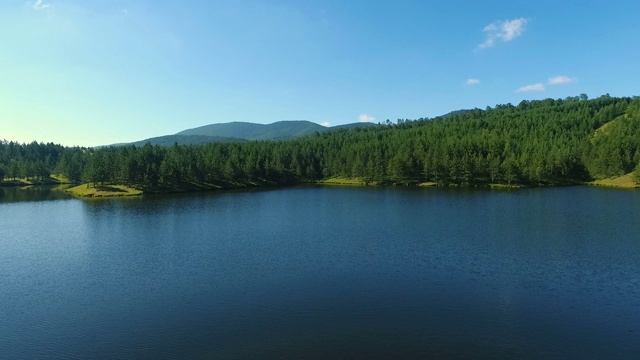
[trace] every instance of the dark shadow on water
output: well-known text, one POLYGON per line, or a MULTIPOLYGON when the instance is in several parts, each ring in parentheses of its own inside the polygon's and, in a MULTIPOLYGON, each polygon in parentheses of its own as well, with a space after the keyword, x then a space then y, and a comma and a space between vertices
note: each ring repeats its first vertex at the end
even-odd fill
POLYGON ((39 185, 37 186, 0 188, 0 204, 18 202, 40 201, 59 200, 70 199, 72 197, 64 192, 64 187, 59 186, 39 185))

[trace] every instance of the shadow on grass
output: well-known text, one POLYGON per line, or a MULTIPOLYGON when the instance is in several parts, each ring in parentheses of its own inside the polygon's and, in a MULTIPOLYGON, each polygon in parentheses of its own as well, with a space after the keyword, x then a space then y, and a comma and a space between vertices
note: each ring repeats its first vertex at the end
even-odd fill
POLYGON ((98 185, 97 187, 96 185, 96 190, 100 191, 111 192, 119 192, 124 193, 128 191, 116 187, 105 185, 98 185))

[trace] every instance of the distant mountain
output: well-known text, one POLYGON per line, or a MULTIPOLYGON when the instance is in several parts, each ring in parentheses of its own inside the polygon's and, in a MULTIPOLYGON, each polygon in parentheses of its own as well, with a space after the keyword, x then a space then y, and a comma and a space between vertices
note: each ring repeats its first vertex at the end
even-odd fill
POLYGON ((360 128, 364 128, 377 125, 372 123, 356 123, 327 127, 309 121, 299 120, 292 121, 281 121, 269 124, 262 124, 246 122, 235 122, 212 124, 185 130, 173 135, 169 135, 151 138, 127 144, 115 144, 111 146, 133 145, 138 146, 143 146, 148 143, 154 145, 167 146, 171 146, 176 143, 181 145, 190 144, 203 144, 215 142, 238 142, 262 140, 272 141, 292 139, 313 134, 316 132, 320 133, 344 129, 360 128))
POLYGON ((148 143, 152 145, 167 146, 172 146, 176 143, 180 145, 197 145, 215 142, 242 142, 247 141, 243 139, 224 137, 216 136, 194 135, 167 135, 165 136, 155 137, 127 144, 117 144, 120 145, 133 145, 140 147, 148 143))
POLYGON ((245 122, 236 122, 213 124, 187 130, 177 133, 179 135, 200 135, 239 138, 249 140, 282 140, 300 137, 312 134, 316 132, 325 132, 343 128, 366 127, 374 125, 370 123, 357 123, 331 127, 325 127, 309 121, 298 120, 300 121, 281 121, 270 124, 261 124, 245 122))

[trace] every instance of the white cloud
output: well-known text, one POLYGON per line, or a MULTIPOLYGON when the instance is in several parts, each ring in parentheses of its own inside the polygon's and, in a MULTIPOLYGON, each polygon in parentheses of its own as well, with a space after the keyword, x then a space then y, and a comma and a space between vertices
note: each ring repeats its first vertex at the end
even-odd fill
POLYGON ((466 81, 466 85, 470 85, 469 86, 480 84, 480 80, 478 79, 471 78, 466 81))
POLYGON ((548 84, 553 85, 567 84, 573 82, 577 79, 566 76, 562 75, 562 76, 553 77, 548 79, 548 84))
POLYGON ((331 125, 330 122, 323 122, 319 125, 326 127, 329 127, 331 125))
POLYGON ((486 26, 483 30, 483 32, 487 33, 487 40, 478 46, 481 50, 487 48, 494 46, 496 41, 508 42, 520 36, 525 29, 525 25, 527 24, 528 20, 524 18, 520 18, 511 20, 498 21, 486 26))
POLYGON ((538 84, 529 85, 522 87, 521 87, 515 92, 520 92, 539 91, 544 91, 545 89, 544 85, 541 83, 536 83, 538 84))
POLYGON ((50 6, 49 4, 45 4, 43 0, 37 0, 33 7, 36 10, 41 10, 49 7, 50 6))
POLYGON ((375 118, 369 115, 365 114, 361 114, 359 117, 359 122, 371 122, 375 121, 375 118))

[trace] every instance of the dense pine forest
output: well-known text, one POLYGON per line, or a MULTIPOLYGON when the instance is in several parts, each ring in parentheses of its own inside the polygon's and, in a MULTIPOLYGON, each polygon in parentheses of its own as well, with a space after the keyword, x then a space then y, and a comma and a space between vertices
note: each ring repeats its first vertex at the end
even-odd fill
POLYGON ((516 106, 508 104, 485 109, 474 109, 431 119, 399 120, 361 129, 347 129, 324 133, 319 133, 288 141, 252 141, 241 143, 215 143, 203 145, 176 145, 169 147, 147 145, 98 148, 65 147, 49 143, 22 144, 6 141, 0 142, 0 179, 46 179, 52 174, 62 174, 75 183, 110 184, 125 184, 147 191, 174 191, 223 186, 228 187, 267 184, 292 184, 334 177, 356 177, 370 183, 433 182, 444 185, 521 184, 539 186, 572 184, 631 173, 640 174, 640 97, 611 97, 607 95, 589 100, 586 95, 557 100, 523 101, 516 106))

